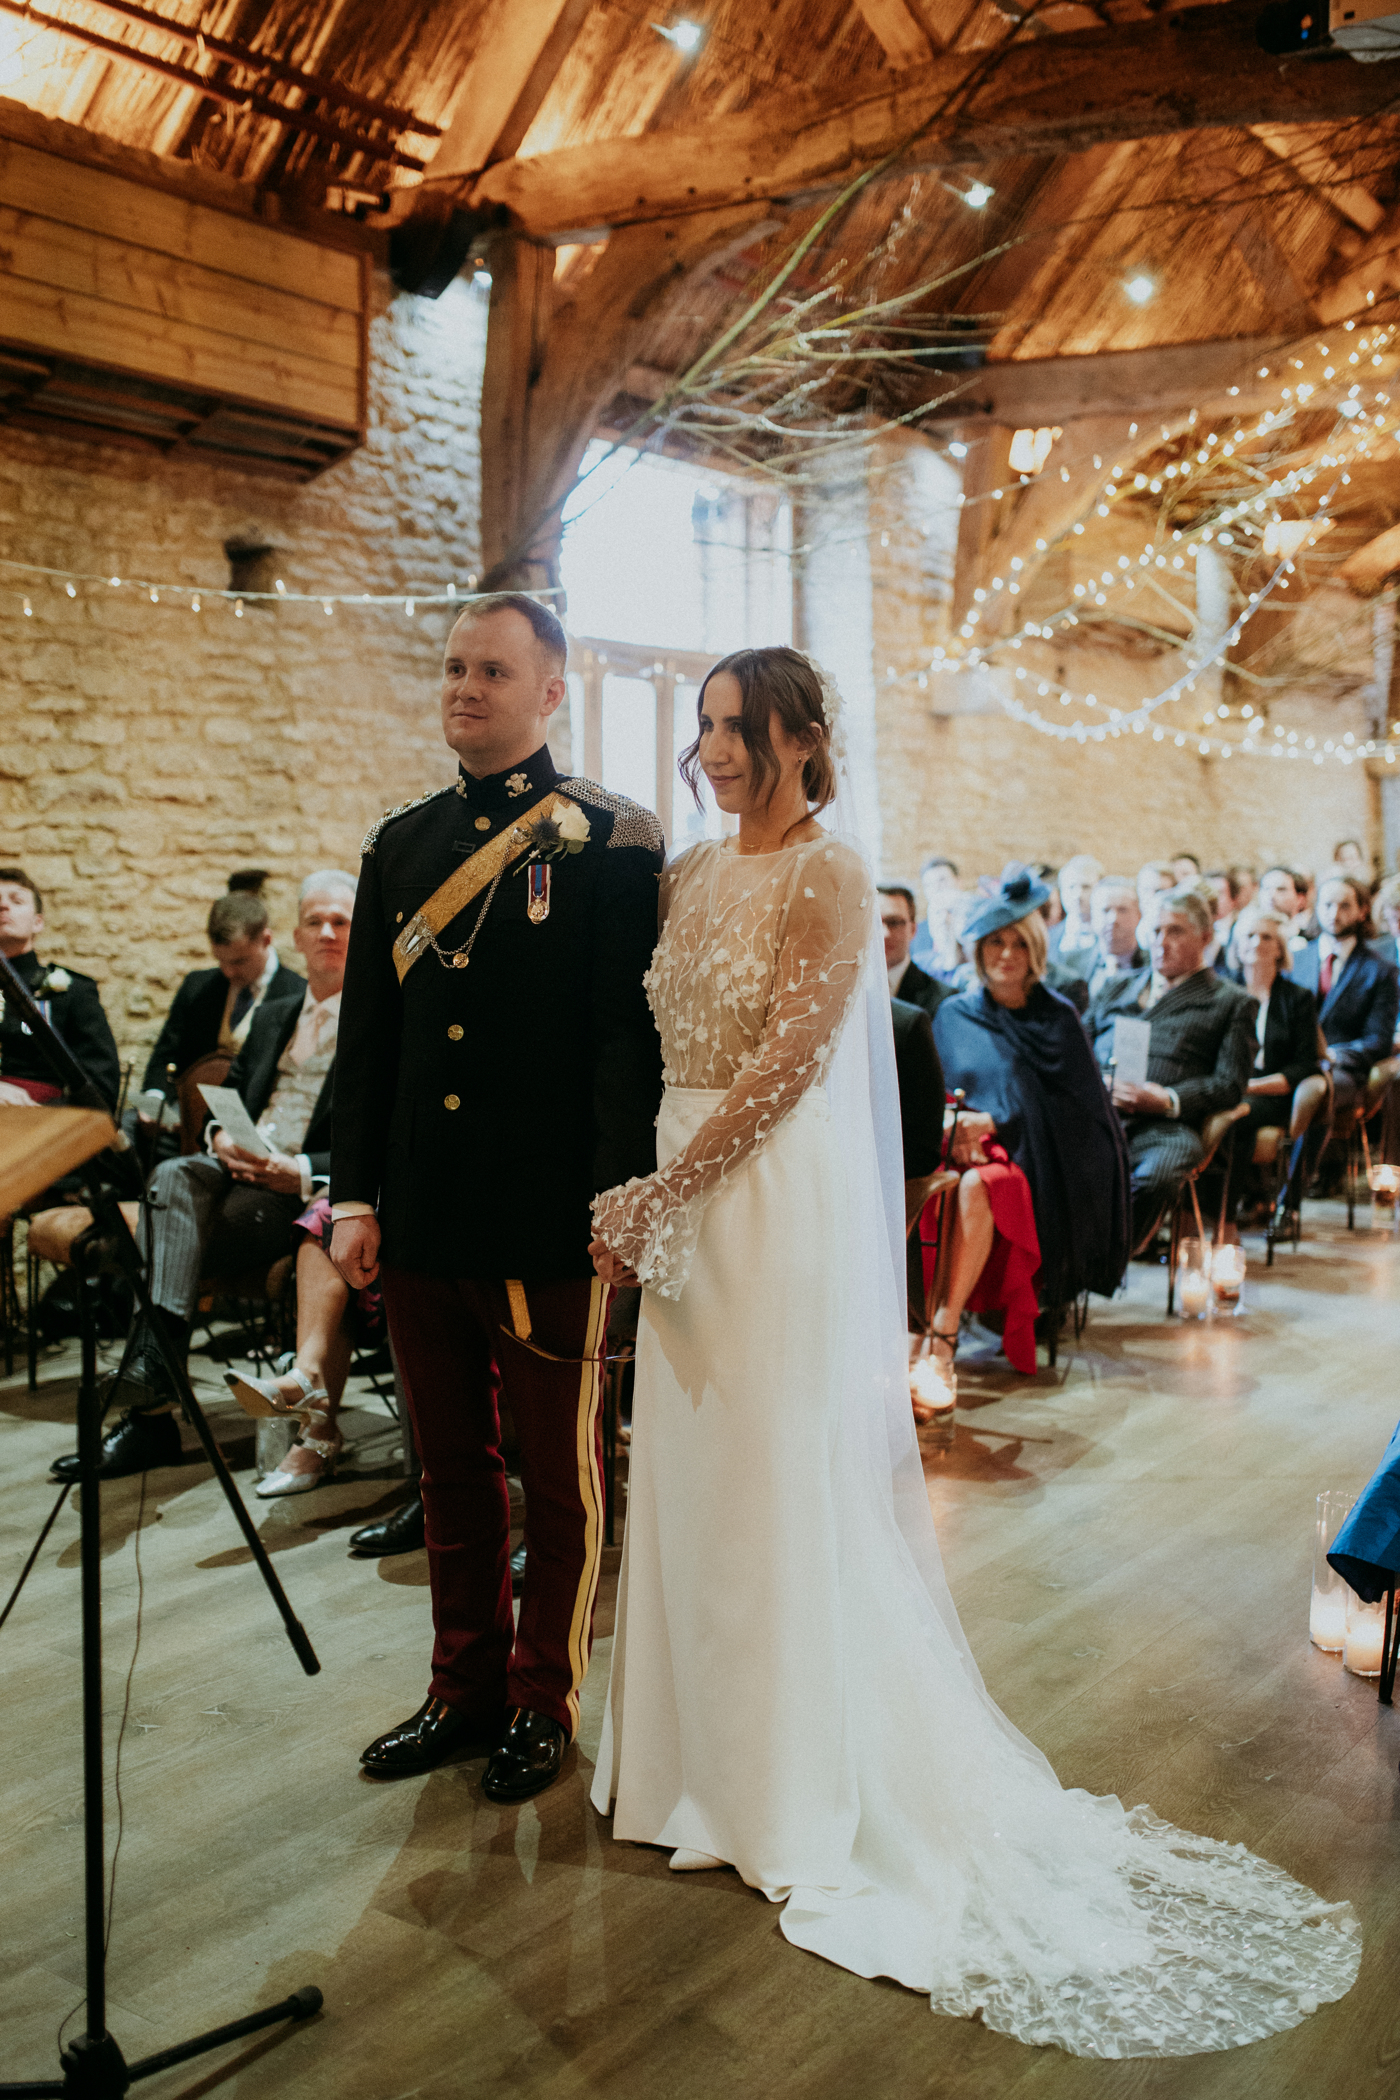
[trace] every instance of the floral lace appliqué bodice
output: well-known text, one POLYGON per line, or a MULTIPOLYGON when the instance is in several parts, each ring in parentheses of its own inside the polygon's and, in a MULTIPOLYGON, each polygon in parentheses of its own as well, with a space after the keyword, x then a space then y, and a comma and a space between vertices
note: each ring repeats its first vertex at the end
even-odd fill
POLYGON ((660 1296, 681 1295, 707 1196, 743 1164, 810 1087, 821 1082, 875 936, 872 878, 858 853, 826 836, 773 854, 743 857, 731 844, 705 842, 679 857, 661 878, 661 936, 645 984, 660 1032, 667 1086, 723 1091, 723 1097, 689 1145, 657 1173, 603 1193, 593 1205, 597 1234, 660 1296))

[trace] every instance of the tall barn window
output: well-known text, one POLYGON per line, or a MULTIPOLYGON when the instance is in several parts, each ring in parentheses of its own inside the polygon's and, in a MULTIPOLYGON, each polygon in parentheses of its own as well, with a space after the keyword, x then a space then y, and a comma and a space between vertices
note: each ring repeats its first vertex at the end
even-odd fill
POLYGON ((716 657, 741 647, 792 641, 791 510, 781 493, 763 484, 624 448, 608 457, 608 446, 597 442, 585 457, 582 480, 566 508, 562 579, 568 593, 570 729, 574 768, 656 810, 674 850, 733 828, 707 796, 699 811, 675 775, 675 759, 694 739, 698 684, 716 657))

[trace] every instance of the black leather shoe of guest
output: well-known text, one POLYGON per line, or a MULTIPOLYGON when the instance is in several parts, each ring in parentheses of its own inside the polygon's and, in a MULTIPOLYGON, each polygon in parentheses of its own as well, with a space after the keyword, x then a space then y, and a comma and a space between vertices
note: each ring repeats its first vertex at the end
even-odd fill
MULTIPOLYGON (((183 1454, 178 1418, 172 1413, 151 1414, 132 1410, 125 1413, 103 1439, 99 1478, 113 1479, 180 1464, 183 1454)), ((77 1452, 59 1457, 50 1468, 52 1479, 75 1482, 81 1477, 77 1452)))
POLYGON ((370 1744, 361 1755, 361 1763, 371 1776, 398 1777, 424 1772, 456 1756, 484 1756, 500 1743, 504 1726, 503 1714, 485 1718, 468 1714, 431 1695, 414 1715, 370 1744))
POLYGON ((416 1497, 386 1519, 361 1527, 350 1535, 347 1546, 353 1557, 385 1557, 422 1549, 425 1543, 424 1509, 421 1497, 416 1497))
POLYGON ((490 1800, 509 1803, 524 1800, 546 1789, 559 1775, 569 1742, 565 1729, 551 1718, 527 1709, 516 1709, 500 1747, 489 1760, 482 1781, 483 1791, 490 1800))

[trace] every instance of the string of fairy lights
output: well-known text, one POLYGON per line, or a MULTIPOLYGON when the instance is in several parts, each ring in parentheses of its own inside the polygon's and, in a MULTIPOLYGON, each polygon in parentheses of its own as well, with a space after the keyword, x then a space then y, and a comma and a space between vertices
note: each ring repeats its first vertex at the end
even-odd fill
MULTIPOLYGON (((923 691, 937 674, 974 674, 986 681, 999 707, 1017 723, 1055 741, 1087 747, 1138 734, 1171 748, 1227 759, 1238 753, 1323 765, 1376 757, 1394 765, 1400 757, 1400 722, 1383 738, 1323 738, 1270 727, 1249 703, 1239 710, 1243 735, 1165 726, 1152 721, 1159 711, 1198 691, 1199 682, 1224 664, 1257 611, 1297 573, 1294 557, 1331 527, 1328 509, 1357 461, 1375 459, 1378 446, 1398 443, 1389 392, 1373 387, 1372 406, 1364 400, 1362 379, 1395 363, 1397 326, 1350 321, 1335 331, 1344 344, 1314 343, 1284 354, 1283 371, 1302 375, 1280 386, 1277 406, 1263 411, 1254 426, 1207 432, 1191 454, 1151 474, 1114 468, 1100 495, 1052 540, 1036 539, 1037 555, 1087 532, 1092 518, 1107 519, 1125 502, 1189 489, 1256 439, 1280 436, 1301 410, 1325 408, 1329 389, 1337 421, 1327 451, 1232 502, 1208 507, 1209 522, 1154 532, 1134 555, 1121 553, 1098 576, 1075 582, 1072 599, 1052 614, 978 641, 984 619, 1021 594, 1029 563, 1020 556, 976 592, 951 648, 937 647, 926 666, 899 673, 892 666, 883 687, 915 684, 923 691), (1205 546, 1245 552, 1256 535, 1264 552, 1279 551, 1277 564, 1208 652, 1189 656, 1179 677, 1134 707, 1113 706, 1024 665, 1004 663, 1000 654, 1051 640, 1100 617, 1112 621, 1111 598, 1187 572, 1205 546), (1332 477, 1311 520, 1286 520, 1278 506, 1299 496, 1325 472, 1332 477), (1047 698, 1091 716, 1055 721, 1034 703, 1047 698), (1321 361, 1318 375, 1309 377, 1311 360, 1321 361)), ((278 578, 270 590, 211 586, 64 569, 0 557, 0 570, 30 580, 21 597, 22 617, 33 618, 40 589, 52 589, 71 601, 83 594, 134 593, 151 605, 183 606, 196 615, 221 605, 241 619, 248 605, 318 606, 327 618, 340 609, 389 608, 413 620, 421 610, 462 609, 481 596, 474 573, 464 583, 389 592, 291 590, 278 578)), ((1035 473, 956 503, 992 501, 1020 490, 1053 471, 1049 461, 1035 473)), ((1189 435, 1199 419, 1193 410, 1175 436, 1189 435)), ((564 595, 546 588, 528 594, 544 600, 564 595)), ((1164 423, 1163 443, 1175 435, 1164 423)), ((1261 366, 1258 379, 1276 376, 1261 366)))
MULTIPOLYGON (((75 600, 82 589, 134 592, 151 604, 183 605, 196 615, 219 603, 230 606, 235 617, 243 617, 246 604, 319 606, 328 617, 339 608, 386 607, 399 609, 410 619, 423 609, 463 607, 488 593, 476 591, 477 577, 469 574, 465 590, 450 581, 445 586, 384 593, 332 591, 302 592, 289 590, 279 578, 270 592, 241 587, 217 587, 67 570, 29 562, 0 558, 0 570, 26 575, 60 588, 68 600, 75 600)), ((522 594, 541 599, 563 596, 562 588, 535 589, 522 594)), ((34 617, 33 597, 26 592, 21 598, 23 617, 34 617)))
MULTIPOLYGON (((1256 438, 1280 436, 1295 414, 1340 381, 1348 391, 1332 403, 1337 419, 1328 451, 1209 513, 1211 521, 1152 535, 1134 556, 1123 553, 1097 577, 1075 583, 1073 599, 1050 616, 978 642, 977 631, 1001 592, 1007 601, 1020 596, 1026 561, 1018 557, 976 593, 952 648, 939 648, 918 672, 891 672, 883 684, 928 686, 931 674, 958 673, 981 675, 1005 714, 1041 735, 1083 747, 1150 731, 1152 742, 1223 759, 1239 753, 1321 764, 1375 757, 1393 765, 1400 756, 1400 722, 1384 738, 1324 737, 1271 728, 1248 702, 1239 711, 1243 734, 1237 737, 1154 725, 1152 717, 1175 701, 1195 693, 1208 673, 1223 666, 1250 621, 1275 591, 1287 591, 1297 566, 1293 557, 1330 529, 1329 505, 1350 481, 1349 465, 1376 458, 1378 445, 1397 443, 1389 393, 1377 387, 1368 406, 1357 373, 1394 366, 1395 325, 1366 327, 1352 319, 1335 332, 1355 345, 1336 350, 1324 342, 1303 347, 1322 369, 1312 378, 1304 355, 1285 353, 1283 371, 1305 375, 1279 387, 1278 407, 1263 410, 1254 426, 1207 433, 1191 456, 1151 474, 1114 469, 1099 498, 1052 543, 1038 538, 1035 551, 1043 556, 1057 541, 1085 535, 1090 517, 1109 518, 1118 504, 1201 479, 1256 438), (1189 657, 1185 670, 1164 689, 1133 707, 1106 706, 1093 692, 1079 693, 1046 674, 1002 661, 1000 656, 1081 626, 1109 603, 1114 591, 1134 592, 1159 572, 1184 575, 1204 547, 1245 550, 1256 533, 1265 552, 1287 550, 1210 651, 1189 657), (1324 474, 1332 476, 1311 520, 1287 520, 1278 506, 1299 495, 1324 474), (1094 711, 1095 719, 1052 720, 1015 687, 1033 688, 1036 699, 1055 698, 1061 707, 1094 711), (1008 673, 1014 681, 1009 691, 997 681, 1008 673)), ((1198 421, 1194 410, 1186 420, 1188 433, 1198 421)), ((1232 711, 1218 704, 1213 713, 1223 718, 1232 711)), ((1263 366, 1257 378, 1274 376, 1263 366)))

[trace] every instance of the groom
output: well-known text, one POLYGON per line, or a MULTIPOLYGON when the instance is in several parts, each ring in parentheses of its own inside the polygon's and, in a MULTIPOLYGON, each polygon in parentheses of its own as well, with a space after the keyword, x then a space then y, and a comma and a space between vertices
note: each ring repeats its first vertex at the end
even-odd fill
POLYGON ((493 1801, 520 1801, 552 1783, 577 1728, 599 1567, 603 1502, 598 1419, 608 1295, 589 1261, 591 1196, 653 1169, 662 1057, 641 981, 655 945, 662 834, 652 813, 585 780, 560 778, 545 744, 549 720, 565 696, 566 637, 553 612, 526 596, 503 593, 473 602, 448 637, 441 693, 444 737, 459 759, 457 783, 388 813, 366 837, 341 1009, 332 1150, 333 1259, 354 1289, 379 1276, 420 1457, 436 1643, 428 1698, 418 1712, 367 1747, 361 1762, 376 1777, 419 1773, 454 1755, 491 1751, 482 1786, 493 1801), (518 1631, 512 1614, 508 1498, 497 1405, 498 1381, 508 1397, 521 1448, 527 1555, 518 1631))

